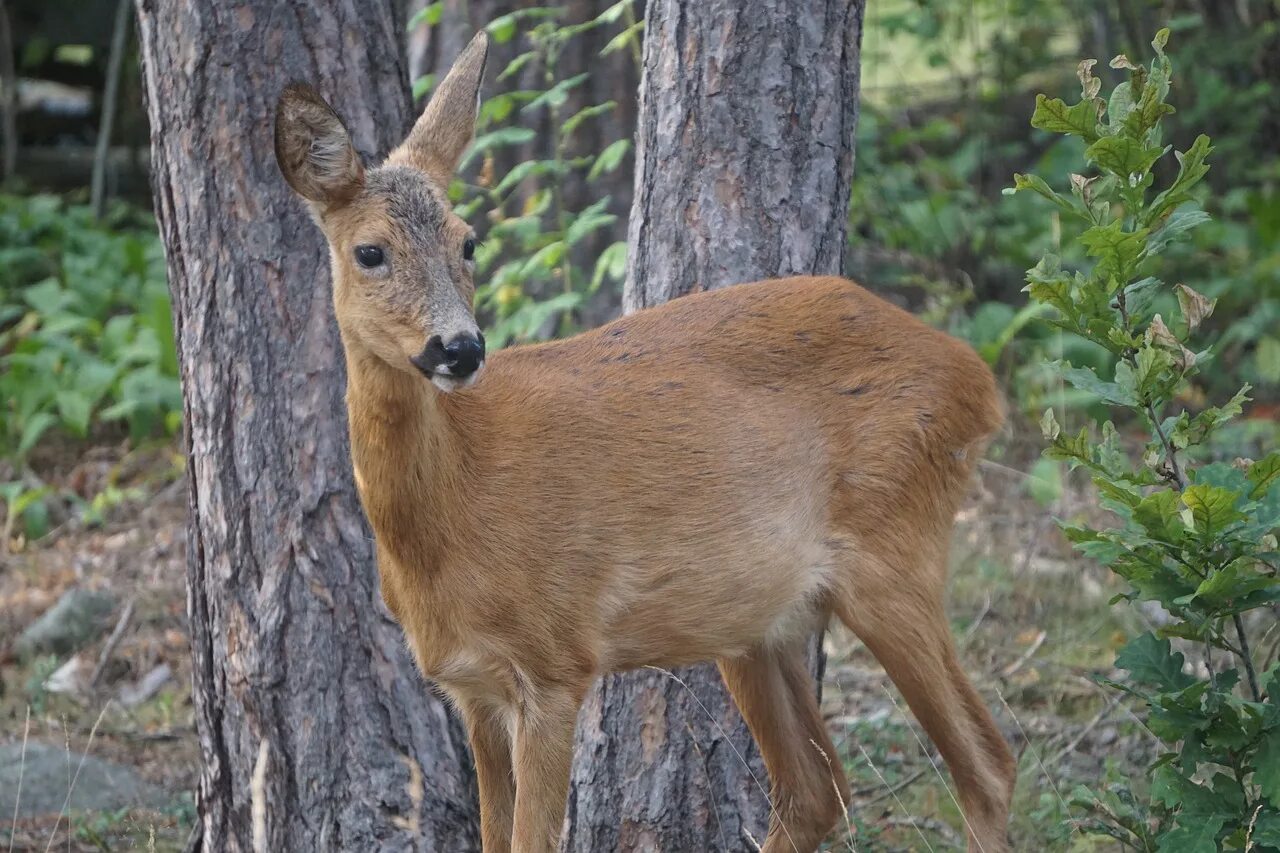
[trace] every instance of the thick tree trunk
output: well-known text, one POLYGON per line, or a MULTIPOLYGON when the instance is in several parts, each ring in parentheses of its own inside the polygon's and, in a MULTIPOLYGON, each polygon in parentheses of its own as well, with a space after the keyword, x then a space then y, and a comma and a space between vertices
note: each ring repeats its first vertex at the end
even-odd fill
MULTIPOLYGON (((863 0, 654 0, 648 6, 625 306, 632 311, 688 293, 769 277, 840 272, 858 107, 858 80, 863 0)), ((762 840, 768 819, 767 780, 755 746, 712 666, 702 666, 668 674, 652 670, 606 679, 584 708, 567 822, 569 850, 739 851, 755 849, 747 837, 762 840)))
POLYGON ((379 596, 369 533, 353 487, 343 402, 344 381, 322 237, 279 175, 272 151, 273 105, 290 79, 313 80, 344 115, 360 150, 381 154, 402 137, 411 114, 403 49, 403 19, 392 0, 328 0, 283 4, 270 0, 140 0, 139 12, 146 95, 152 129, 155 203, 167 255, 183 380, 190 493, 188 604, 192 634, 196 719, 204 757, 198 801, 205 850, 478 850, 472 773, 461 731, 421 681, 379 596))

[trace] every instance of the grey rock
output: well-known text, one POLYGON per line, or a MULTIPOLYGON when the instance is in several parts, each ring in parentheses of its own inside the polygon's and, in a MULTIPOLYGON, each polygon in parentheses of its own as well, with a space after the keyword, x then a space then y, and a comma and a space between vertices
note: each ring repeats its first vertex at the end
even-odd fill
POLYGON ((16 801, 18 817, 32 817, 59 813, 67 802, 68 788, 68 760, 72 777, 76 777, 68 808, 72 812, 138 808, 161 809, 173 799, 156 786, 143 779, 132 768, 86 755, 81 766, 82 753, 72 751, 69 760, 66 747, 38 742, 27 742, 23 761, 23 743, 0 744, 0 814, 13 815, 16 801), (21 798, 18 802, 20 777, 21 781, 21 798))
POLYGON ((117 602, 110 593, 77 587, 67 591, 55 604, 24 630, 15 643, 14 650, 21 659, 43 654, 68 655, 102 633, 109 626, 110 615, 117 602))

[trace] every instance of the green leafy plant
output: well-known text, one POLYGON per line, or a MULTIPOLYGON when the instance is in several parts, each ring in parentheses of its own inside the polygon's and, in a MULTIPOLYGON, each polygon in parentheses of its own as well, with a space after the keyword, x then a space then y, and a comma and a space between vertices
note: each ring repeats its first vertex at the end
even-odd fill
MULTIPOLYGON (((28 455, 54 432, 73 439, 85 439, 98 428, 124 427, 135 440, 175 431, 181 423, 181 396, 162 250, 149 219, 121 205, 104 221, 97 221, 88 206, 71 204, 58 197, 0 195, 0 457, 18 469, 24 468, 28 455)), ((18 516, 27 520, 28 533, 37 536, 43 526, 45 487, 26 477, 0 486, 7 509, 6 524, 10 530, 18 516)))
POLYGON ((1173 69, 1164 49, 1170 32, 1162 30, 1152 43, 1156 58, 1144 68, 1119 55, 1110 64, 1128 75, 1105 99, 1091 59, 1078 67, 1083 96, 1075 103, 1039 96, 1031 123, 1042 130, 1079 138, 1085 145, 1089 174, 1071 174, 1069 195, 1033 175, 1015 175, 1014 192, 1030 192, 1049 200, 1059 215, 1082 221, 1079 245, 1088 261, 1073 270, 1049 254, 1026 274, 1033 301, 1052 307, 1055 324, 1111 355, 1112 369, 1057 363, 1063 379, 1144 427, 1146 438, 1128 442, 1110 420, 1069 434, 1049 409, 1042 420, 1050 457, 1087 471, 1115 526, 1062 525, 1077 550, 1109 567, 1129 584, 1117 600, 1155 602, 1170 615, 1163 627, 1130 640, 1115 659, 1125 678, 1107 684, 1146 703, 1148 728, 1165 747, 1152 769, 1146 795, 1121 782, 1100 791, 1077 789, 1072 803, 1084 812, 1077 826, 1140 851, 1280 850, 1280 664, 1260 658, 1251 616, 1267 617, 1280 598, 1280 451, 1256 460, 1210 461, 1206 443, 1247 403, 1248 384, 1225 403, 1192 412, 1176 403, 1192 378, 1212 364, 1214 352, 1187 346, 1216 305, 1185 283, 1171 287, 1156 277, 1159 256, 1209 219, 1196 200, 1213 148, 1203 134, 1176 156, 1176 169, 1164 167, 1172 147, 1162 141, 1162 120, 1175 111, 1167 101, 1173 69))
MULTIPOLYGON (((617 109, 613 101, 589 105, 565 115, 570 94, 584 86, 590 74, 561 77, 561 56, 567 43, 588 31, 607 26, 618 31, 601 50, 604 55, 623 50, 638 50, 641 23, 636 20, 633 0, 620 0, 589 21, 567 23, 567 7, 526 7, 492 20, 485 29, 499 46, 520 37, 529 48, 515 56, 498 75, 497 81, 537 79, 540 85, 497 93, 483 102, 477 125, 477 136, 459 168, 463 173, 479 164, 476 182, 455 181, 449 192, 463 218, 488 225, 476 253, 477 277, 476 308, 487 321, 486 335, 495 347, 572 331, 574 311, 604 284, 621 282, 625 270, 626 244, 616 241, 591 261, 579 264, 580 247, 593 236, 612 228, 618 216, 608 212, 608 195, 581 209, 571 211, 565 201, 564 185, 572 176, 590 181, 619 168, 631 148, 628 138, 617 139, 595 152, 571 156, 576 135, 585 124, 617 109), (501 174, 495 174, 496 155, 502 148, 533 143, 540 135, 531 125, 545 123, 551 151, 517 163, 501 174)), ((439 21, 439 3, 420 12, 420 21, 429 24, 439 21)), ((435 81, 427 77, 415 84, 415 94, 426 95, 435 81)))

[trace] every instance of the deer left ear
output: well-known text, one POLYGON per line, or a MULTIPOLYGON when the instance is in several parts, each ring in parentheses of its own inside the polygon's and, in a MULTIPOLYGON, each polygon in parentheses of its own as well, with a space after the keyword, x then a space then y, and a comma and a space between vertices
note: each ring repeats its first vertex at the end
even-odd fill
POLYGON ((488 36, 482 29, 469 42, 439 85, 407 138, 388 158, 388 162, 406 164, 422 170, 442 188, 447 187, 466 148, 473 138, 488 47, 488 36))

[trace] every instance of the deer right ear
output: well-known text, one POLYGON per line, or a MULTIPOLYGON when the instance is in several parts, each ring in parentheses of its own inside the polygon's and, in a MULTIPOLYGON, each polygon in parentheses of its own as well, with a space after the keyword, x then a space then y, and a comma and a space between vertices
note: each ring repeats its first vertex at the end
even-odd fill
POLYGON ((361 190, 364 180, 364 167, 339 116, 310 84, 293 83, 282 92, 276 111, 274 142, 277 162, 287 182, 303 198, 324 208, 349 201, 361 190))

